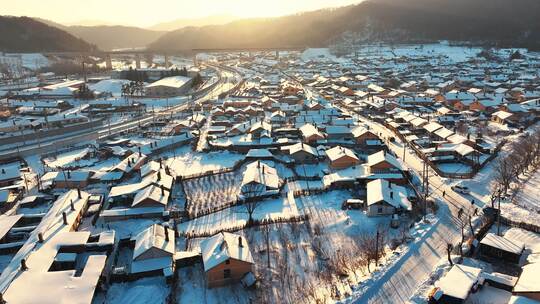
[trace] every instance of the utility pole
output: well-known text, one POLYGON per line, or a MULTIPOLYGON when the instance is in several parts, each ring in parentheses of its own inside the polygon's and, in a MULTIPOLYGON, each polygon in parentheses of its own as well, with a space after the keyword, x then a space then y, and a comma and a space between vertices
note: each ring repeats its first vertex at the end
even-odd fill
POLYGON ((500 235, 500 224, 501 204, 501 191, 499 188, 498 195, 498 202, 497 219, 497 235, 501 236, 500 235))
POLYGON ((425 158, 423 163, 422 180, 423 200, 423 216, 425 220, 425 218, 427 211, 427 202, 429 195, 429 166, 427 158, 425 158))
POLYGON ((379 244, 379 229, 377 229, 376 234, 376 242, 375 255, 375 259, 376 265, 374 266, 377 266, 378 262, 379 244))

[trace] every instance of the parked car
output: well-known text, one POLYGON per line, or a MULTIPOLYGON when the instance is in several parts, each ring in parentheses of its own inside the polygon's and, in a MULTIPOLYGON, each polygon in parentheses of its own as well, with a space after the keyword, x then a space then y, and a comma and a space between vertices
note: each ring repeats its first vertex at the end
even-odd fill
POLYGON ((465 186, 461 185, 458 184, 451 187, 452 190, 458 193, 465 194, 469 194, 470 192, 469 188, 465 186))

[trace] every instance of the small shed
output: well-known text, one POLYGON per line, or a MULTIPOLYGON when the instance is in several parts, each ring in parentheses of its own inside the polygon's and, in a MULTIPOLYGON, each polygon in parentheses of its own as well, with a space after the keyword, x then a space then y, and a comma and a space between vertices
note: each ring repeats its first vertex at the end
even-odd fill
POLYGON ((488 233, 481 241, 479 247, 479 252, 481 256, 489 258, 494 258, 499 260, 503 260, 510 263, 518 264, 520 260, 524 248, 524 244, 518 241, 514 240, 510 240, 506 238, 499 236, 493 233, 488 233))

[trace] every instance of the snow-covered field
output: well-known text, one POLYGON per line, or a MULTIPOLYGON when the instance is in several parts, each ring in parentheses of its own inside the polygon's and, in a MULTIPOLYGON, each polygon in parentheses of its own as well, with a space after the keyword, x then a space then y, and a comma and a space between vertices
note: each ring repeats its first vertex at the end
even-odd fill
POLYGON ((244 158, 244 155, 228 152, 227 151, 221 152, 200 153, 194 152, 187 148, 182 148, 172 152, 168 152, 163 155, 169 157, 165 164, 170 167, 173 172, 178 176, 187 176, 195 174, 200 174, 209 171, 232 167, 235 163, 244 158))
POLYGON ((540 171, 539 169, 527 178, 525 182, 517 191, 517 193, 512 202, 501 203, 501 209, 502 215, 514 221, 519 221, 536 225, 540 222, 540 171))

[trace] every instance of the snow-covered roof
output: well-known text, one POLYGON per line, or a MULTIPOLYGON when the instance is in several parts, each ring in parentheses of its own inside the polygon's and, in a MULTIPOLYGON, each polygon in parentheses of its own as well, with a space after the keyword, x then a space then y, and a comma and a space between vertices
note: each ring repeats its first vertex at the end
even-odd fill
POLYGON ((201 242, 201 250, 205 272, 213 268, 229 259, 233 259, 250 263, 254 263, 247 241, 245 237, 235 234, 226 232, 222 232, 206 239, 201 242))
POLYGON ((151 183, 151 180, 144 180, 138 183, 137 183, 122 185, 112 187, 109 193, 109 197, 113 197, 132 194, 137 192, 146 187, 151 183))
POLYGON ((144 177, 148 175, 149 174, 159 171, 161 166, 159 162, 155 161, 151 161, 147 163, 140 168, 140 173, 141 177, 144 177))
POLYGON ((486 245, 492 247, 497 248, 504 251, 509 252, 516 254, 521 254, 524 248, 524 244, 518 241, 514 240, 510 240, 492 233, 488 233, 481 241, 480 244, 486 245))
POLYGON ((355 153, 350 149, 344 147, 338 146, 332 148, 325 151, 326 154, 330 161, 333 162, 343 157, 349 157, 359 161, 359 160, 355 153))
POLYGON ((478 280, 482 270, 478 268, 457 264, 456 263, 444 277, 437 281, 435 285, 440 288, 445 295, 455 298, 465 300, 473 286, 478 280))
POLYGON ((540 262, 536 263, 528 264, 522 267, 522 272, 519 278, 517 283, 514 287, 513 292, 540 292, 540 262))
POLYGON ((362 136, 364 134, 369 132, 372 133, 374 133, 370 131, 370 130, 363 126, 358 126, 351 131, 352 135, 356 138, 362 136))
POLYGON ((176 88, 180 88, 192 79, 190 77, 180 76, 173 76, 171 77, 167 77, 152 83, 152 84, 147 85, 146 88, 149 88, 161 86, 176 88))
POLYGON ((435 131, 434 134, 444 139, 445 139, 454 134, 454 132, 444 127, 435 131))
POLYGON ((283 148, 287 148, 289 151, 289 152, 291 155, 296 153, 300 151, 304 151, 315 156, 318 156, 318 150, 313 147, 304 143, 296 143, 296 144, 285 147, 283 148))
POLYGON ((279 188, 279 177, 276 169, 271 167, 263 162, 257 161, 251 163, 247 165, 243 175, 242 186, 254 183, 265 186, 265 188, 275 189, 279 188))
POLYGON ((151 248, 155 248, 160 250, 171 256, 175 254, 175 248, 174 229, 167 229, 167 233, 170 239, 167 241, 165 233, 166 233, 166 229, 162 225, 154 224, 144 230, 134 237, 135 241, 135 245, 133 253, 133 259, 138 260, 141 255, 151 248))
POLYGON ((19 220, 19 219, 24 215, 21 214, 17 215, 11 215, 13 216, 5 215, 1 215, 0 218, 0 240, 4 238, 5 236, 11 229, 19 220))
POLYGON ((118 170, 127 173, 132 172, 133 168, 140 164, 144 163, 147 157, 145 154, 133 153, 124 159, 113 168, 113 170, 118 170))
POLYGON ((367 161, 368 166, 373 166, 385 161, 387 162, 398 169, 402 170, 403 168, 400 162, 392 155, 383 150, 380 151, 375 153, 368 156, 367 161))
POLYGON ((160 188, 159 186, 151 185, 140 191, 135 195, 133 202, 131 206, 136 207, 145 200, 149 199, 164 206, 165 207, 167 205, 169 197, 169 191, 160 188))
POLYGON ((15 164, 10 164, 8 165, 0 166, 0 181, 5 180, 10 180, 20 178, 20 170, 19 165, 15 164))
POLYGON ((493 112, 492 116, 498 117, 498 118, 503 120, 507 119, 513 115, 514 114, 504 111, 498 111, 494 113, 493 112))
POLYGON ((305 139, 306 138, 313 136, 317 136, 323 138, 324 138, 324 136, 316 127, 311 124, 304 124, 304 125, 299 128, 299 129, 305 139))
POLYGON ((382 179, 375 179, 377 180, 370 181, 367 185, 367 202, 368 206, 378 203, 383 201, 391 205, 396 208, 403 208, 407 210, 412 210, 412 205, 408 199, 407 190, 405 187, 400 186, 393 184, 386 180, 382 179))
POLYGON ((441 128, 443 128, 443 126, 438 123, 434 122, 431 122, 426 125, 423 126, 424 129, 430 133, 432 133, 436 131, 441 128))

